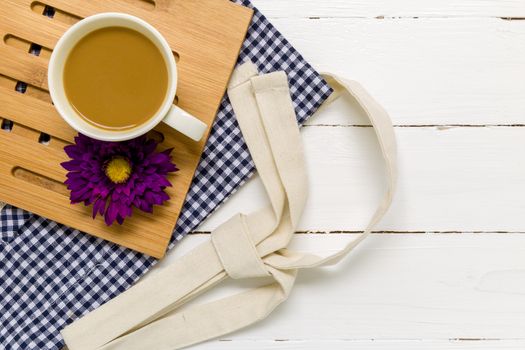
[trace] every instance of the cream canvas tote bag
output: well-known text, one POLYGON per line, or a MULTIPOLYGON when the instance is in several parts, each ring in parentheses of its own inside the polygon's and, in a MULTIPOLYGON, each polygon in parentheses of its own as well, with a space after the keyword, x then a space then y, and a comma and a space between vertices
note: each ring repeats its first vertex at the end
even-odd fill
POLYGON ((299 270, 336 264, 369 235, 372 229, 382 218, 391 204, 396 183, 396 143, 392 124, 386 112, 358 83, 326 74, 325 78, 335 90, 331 100, 344 93, 352 95, 363 108, 374 126, 388 172, 388 190, 364 233, 333 255, 324 257, 287 250, 307 200, 308 184, 301 137, 291 99, 286 75, 282 72, 260 75, 253 64, 247 63, 237 69, 231 79, 228 92, 244 137, 272 205, 248 215, 238 214, 214 231, 210 240, 170 265, 151 278, 137 285, 64 329, 62 333, 69 350, 169 350, 182 348, 238 330, 265 318, 290 295, 299 270), (179 311, 180 306, 228 278, 229 279, 264 278, 272 280, 267 285, 213 302, 192 306, 179 311))

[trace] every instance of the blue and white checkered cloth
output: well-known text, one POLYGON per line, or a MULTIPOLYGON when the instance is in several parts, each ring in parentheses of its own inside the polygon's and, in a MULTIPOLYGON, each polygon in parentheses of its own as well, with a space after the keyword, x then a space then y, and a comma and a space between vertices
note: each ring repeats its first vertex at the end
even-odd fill
MULTIPOLYGON (((65 326, 126 290, 151 268, 155 263, 153 259, 7 205, 0 214, 0 343, 5 350, 60 349, 64 345, 59 332, 65 326)), ((225 97, 175 230, 170 248, 195 228, 240 186, 244 183, 255 170, 229 101, 225 97)), ((331 89, 319 75, 269 22, 260 12, 256 11, 238 62, 251 61, 257 64, 261 72, 282 70, 287 71, 299 124, 303 122, 316 111, 331 93, 331 89)), ((248 0, 236 0, 236 2, 252 7, 248 0)))

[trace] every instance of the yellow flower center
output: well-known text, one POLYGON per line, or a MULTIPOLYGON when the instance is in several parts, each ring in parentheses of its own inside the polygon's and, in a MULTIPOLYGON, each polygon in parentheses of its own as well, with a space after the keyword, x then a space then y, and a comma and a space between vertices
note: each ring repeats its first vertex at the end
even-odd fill
POLYGON ((105 173, 108 178, 115 184, 120 184, 124 183, 128 180, 130 176, 132 171, 131 166, 129 162, 126 158, 122 157, 115 157, 109 161, 106 166, 105 173))

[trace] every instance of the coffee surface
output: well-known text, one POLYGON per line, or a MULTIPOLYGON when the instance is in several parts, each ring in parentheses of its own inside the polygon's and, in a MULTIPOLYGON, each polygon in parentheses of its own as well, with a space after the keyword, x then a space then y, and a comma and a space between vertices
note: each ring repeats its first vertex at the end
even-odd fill
POLYGON ((82 38, 72 50, 67 59, 64 70, 64 86, 67 97, 71 104, 86 121, 102 129, 117 130, 127 130, 141 125, 149 120, 156 114, 166 98, 168 83, 168 70, 162 54, 155 44, 142 34, 131 29, 120 27, 110 27, 97 30, 82 38))

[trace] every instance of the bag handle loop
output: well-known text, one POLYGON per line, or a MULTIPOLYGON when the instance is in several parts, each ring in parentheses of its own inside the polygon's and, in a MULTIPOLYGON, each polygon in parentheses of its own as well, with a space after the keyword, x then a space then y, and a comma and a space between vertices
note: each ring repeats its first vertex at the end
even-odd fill
POLYGON ((213 232, 210 240, 147 280, 138 284, 101 307, 65 328, 62 333, 70 350, 107 350, 178 349, 233 332, 263 319, 288 298, 300 269, 337 263, 370 234, 373 228, 382 218, 391 204, 397 180, 396 142, 393 128, 387 113, 358 83, 328 74, 324 76, 336 91, 329 102, 346 92, 351 94, 361 105, 373 124, 387 167, 389 186, 385 196, 363 234, 334 255, 324 258, 315 255, 289 251, 286 247, 292 238, 306 202, 308 188, 301 136, 297 124, 286 75, 280 72, 259 76, 255 65, 248 63, 238 68, 232 77, 228 92, 242 131, 271 202, 269 207, 249 215, 236 215, 213 232), (216 301, 179 310, 180 306, 219 283, 228 277, 236 279, 262 277, 271 278, 271 282, 265 286, 216 301))

